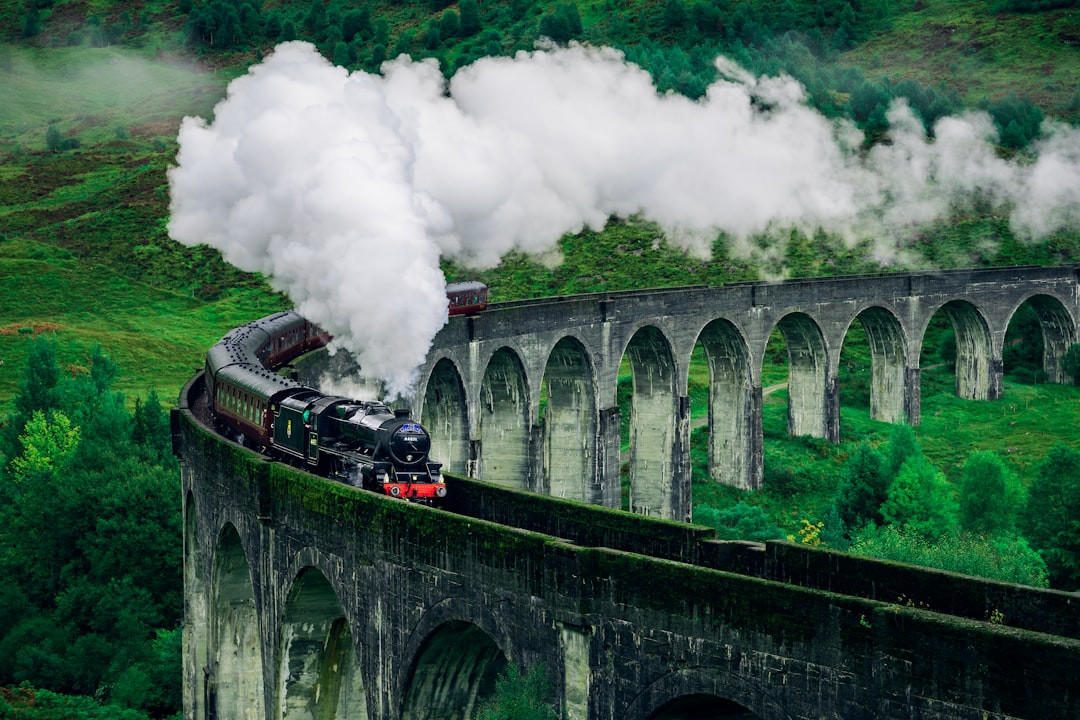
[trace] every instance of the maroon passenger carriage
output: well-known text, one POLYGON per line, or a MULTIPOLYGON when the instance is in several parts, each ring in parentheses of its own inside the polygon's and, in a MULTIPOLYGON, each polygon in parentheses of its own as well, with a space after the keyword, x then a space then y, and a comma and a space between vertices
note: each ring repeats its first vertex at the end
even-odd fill
POLYGON ((282 312, 235 328, 207 351, 205 375, 211 410, 218 426, 233 440, 340 481, 396 497, 428 501, 446 496, 439 463, 429 461, 430 437, 424 428, 410 420, 408 410, 393 410, 381 402, 357 401, 335 396, 329 396, 278 373, 278 369, 308 351, 324 346, 331 339, 327 333, 294 312, 282 312))
POLYGON ((483 283, 475 281, 455 283, 446 285, 446 292, 449 303, 448 312, 449 316, 475 314, 486 309, 488 302, 488 287, 483 283))

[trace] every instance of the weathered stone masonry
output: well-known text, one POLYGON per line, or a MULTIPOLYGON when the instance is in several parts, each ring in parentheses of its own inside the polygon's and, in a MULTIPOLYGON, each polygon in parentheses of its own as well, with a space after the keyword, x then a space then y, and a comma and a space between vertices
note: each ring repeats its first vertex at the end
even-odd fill
POLYGON ((1044 367, 1051 382, 1065 382, 1059 359, 1077 338, 1078 296, 1077 267, 1017 268, 866 276, 615 293, 498 304, 474 318, 455 318, 439 334, 423 368, 414 408, 435 437, 435 454, 453 471, 499 484, 612 507, 620 506, 620 415, 616 398, 619 365, 627 357, 634 376, 630 440, 631 507, 635 512, 672 519, 687 519, 691 508, 690 491, 688 371, 695 344, 704 346, 711 372, 709 410, 709 475, 719 482, 745 488, 759 488, 762 477, 762 361, 772 330, 780 328, 790 355, 789 431, 838 441, 840 429, 838 374, 840 350, 851 324, 862 322, 872 349, 871 415, 878 420, 920 423, 919 358, 926 327, 939 310, 949 318, 957 335, 957 395, 974 400, 995 400, 1002 392, 1002 347, 1009 321, 1022 302, 1030 301, 1039 318, 1045 341, 1044 367))
POLYGON ((711 541, 705 529, 452 477, 446 511, 404 503, 309 476, 228 442, 198 423, 185 404, 195 381, 174 414, 174 446, 181 459, 184 505, 185 594, 184 655, 185 717, 190 720, 229 719, 344 718, 367 720, 465 720, 507 664, 544 667, 569 720, 667 720, 725 708, 751 711, 763 719, 1080 718, 1080 636, 1076 596, 876 562, 784 543, 760 545, 711 541))

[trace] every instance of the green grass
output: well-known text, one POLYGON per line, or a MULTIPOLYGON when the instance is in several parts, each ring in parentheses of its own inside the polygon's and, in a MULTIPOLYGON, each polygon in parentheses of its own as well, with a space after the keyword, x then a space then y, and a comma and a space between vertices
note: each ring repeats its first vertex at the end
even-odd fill
POLYGON ((60 343, 62 363, 72 371, 88 366, 89 350, 96 342, 118 361, 122 373, 115 386, 131 401, 155 388, 164 401, 174 401, 180 388, 201 367, 207 347, 232 327, 282 307, 281 298, 257 290, 239 289, 212 303, 196 300, 193 296, 145 284, 105 267, 87 268, 63 251, 40 244, 30 248, 25 241, 0 242, 0 277, 4 278, 0 302, 0 360, 0 417, 10 413, 31 337, 24 329, 52 333, 60 343))
MULTIPOLYGON (((1034 478, 1036 468, 1053 445, 1060 442, 1074 448, 1080 447, 1080 388, 1074 386, 1046 385, 1025 385, 1006 380, 1002 398, 991 402, 976 402, 962 400, 948 393, 938 393, 924 399, 922 407, 922 422, 916 433, 925 452, 952 481, 958 481, 962 465, 968 454, 974 449, 989 449, 999 453, 1027 484, 1034 478)), ((933 372, 940 373, 951 379, 951 372, 944 368, 933 372)))
POLYGON ((871 78, 889 77, 893 82, 909 78, 929 87, 943 86, 957 91, 968 105, 973 105, 986 98, 998 99, 1012 92, 1029 99, 1054 116, 1078 118, 1080 108, 1069 107, 1080 82, 1080 54, 1075 50, 1080 41, 1080 13, 1075 9, 1026 14, 994 13, 986 0, 922 0, 919 10, 903 14, 894 19, 891 30, 872 38, 845 56, 845 61, 861 68, 871 78))

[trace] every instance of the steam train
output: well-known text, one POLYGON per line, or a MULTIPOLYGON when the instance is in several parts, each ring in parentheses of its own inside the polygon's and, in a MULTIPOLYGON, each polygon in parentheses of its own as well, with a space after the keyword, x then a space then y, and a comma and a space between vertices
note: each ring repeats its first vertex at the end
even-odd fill
POLYGON ((294 312, 281 312, 235 328, 207 351, 205 370, 209 406, 215 423, 224 434, 243 444, 344 483, 397 497, 429 502, 447 495, 439 463, 429 460, 430 436, 421 425, 410 419, 408 410, 393 410, 382 402, 358 401, 322 393, 274 371, 308 351, 324 346, 330 339, 327 333, 294 312))

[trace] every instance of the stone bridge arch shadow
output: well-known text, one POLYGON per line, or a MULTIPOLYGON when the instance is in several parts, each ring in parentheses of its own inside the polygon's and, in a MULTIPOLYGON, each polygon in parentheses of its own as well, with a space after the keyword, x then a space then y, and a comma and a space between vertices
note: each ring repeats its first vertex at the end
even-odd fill
POLYGON ((919 349, 922 358, 929 357, 933 349, 925 347, 928 331, 935 322, 944 317, 952 331, 955 344, 953 367, 955 378, 954 390, 957 397, 969 400, 994 400, 1000 397, 1002 390, 1002 368, 1000 358, 995 361, 993 351, 993 339, 989 324, 980 309, 967 300, 955 299, 944 303, 928 319, 922 330, 919 349))
POLYGON ((837 415, 829 400, 836 387, 830 388, 828 375, 829 361, 825 338, 820 326, 815 319, 803 312, 791 312, 780 319, 776 326, 782 335, 787 347, 789 368, 788 387, 788 432, 790 436, 806 435, 828 439, 833 442, 839 442, 839 428, 837 415))
POLYGON ((508 666, 507 657, 493 638, 478 625, 465 620, 453 619, 443 622, 429 632, 422 640, 407 675, 401 712, 401 720, 472 720, 484 700, 494 695, 496 679, 508 666))
POLYGON ((761 399, 754 396, 748 345, 739 329, 729 320, 717 319, 708 324, 699 335, 698 342, 704 352, 709 370, 708 409, 709 451, 708 473, 710 478, 718 483, 745 489, 760 488, 762 479, 754 469, 761 463, 754 463, 755 447, 754 429, 760 425, 761 399))
POLYGON ((211 645, 215 650, 210 662, 206 684, 206 717, 235 718, 242 720, 264 720, 263 670, 260 630, 251 573, 239 532, 233 524, 227 522, 219 533, 212 576, 211 645))
POLYGON ((530 489, 530 446, 531 434, 529 386, 524 366, 518 353, 508 345, 494 351, 487 365, 480 390, 478 417, 480 444, 478 476, 481 480, 517 489, 530 489))
POLYGON ((432 439, 431 457, 442 463, 444 471, 467 475, 471 458, 467 400, 464 385, 460 371, 450 359, 444 358, 436 363, 430 374, 425 391, 420 421, 430 432, 432 439))
POLYGON ((368 718, 362 672, 351 631, 339 598, 322 572, 314 567, 309 566, 300 570, 286 599, 280 634, 279 666, 277 670, 275 716, 279 720, 340 720, 355 718, 364 720, 368 718))
POLYGON ((847 328, 840 353, 840 363, 843 364, 850 339, 860 346, 865 341, 870 363, 869 392, 868 404, 871 419, 891 423, 904 423, 917 416, 917 412, 912 406, 913 400, 908 390, 909 385, 907 368, 908 344, 904 330, 898 318, 889 310, 880 306, 870 306, 861 311, 847 328))
POLYGON ((678 423, 675 360, 670 341, 660 329, 647 324, 634 333, 624 351, 624 356, 629 358, 633 386, 629 427, 629 511, 641 514, 671 519, 676 509, 676 490, 674 483, 676 464, 678 423))
MULTIPOLYGON (((1036 294, 1028 297, 1010 312, 1006 332, 1006 346, 1008 344, 1009 334, 1021 308, 1028 307, 1033 314, 1038 324, 1041 336, 1042 364, 1046 382, 1061 384, 1073 384, 1073 379, 1065 372, 1062 362, 1070 346, 1077 341, 1077 331, 1074 319, 1060 299, 1049 295, 1036 294)), ((1007 355, 1009 350, 1007 346, 1002 351, 1004 365, 1003 372, 1009 372, 1007 355)))
POLYGON ((544 372, 543 387, 546 397, 542 420, 544 485, 541 491, 556 497, 598 503, 603 501, 602 487, 594 487, 590 480, 596 477, 598 416, 593 364, 585 348, 576 337, 564 337, 552 348, 544 372))
POLYGON ((623 716, 624 720, 792 720, 791 716, 759 686, 753 686, 735 674, 716 669, 696 667, 673 672, 648 686, 630 702, 623 716))

